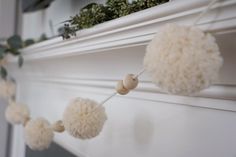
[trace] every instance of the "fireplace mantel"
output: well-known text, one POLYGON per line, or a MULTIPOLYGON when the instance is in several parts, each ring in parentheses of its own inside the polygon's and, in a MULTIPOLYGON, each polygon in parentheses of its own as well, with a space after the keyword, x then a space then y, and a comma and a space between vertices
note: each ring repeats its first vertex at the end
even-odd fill
MULTIPOLYGON (((126 96, 118 96, 105 104, 108 120, 103 130, 99 136, 92 140, 82 141, 71 137, 66 133, 56 135, 54 141, 80 157, 103 157, 109 156, 116 157, 121 156, 138 157, 145 156, 149 157, 160 156, 172 157, 207 156, 231 156, 236 153, 236 149, 223 143, 235 146, 236 118, 236 78, 235 69, 236 63, 235 46, 236 36, 236 18, 235 14, 236 6, 236 0, 227 0, 216 4, 206 16, 199 22, 198 27, 215 35, 224 59, 224 65, 221 71, 220 80, 217 84, 192 97, 169 95, 163 93, 154 85, 150 82, 150 78, 145 74, 141 77, 139 87, 126 96), (211 145, 215 145, 214 150, 211 145)), ((199 14, 208 4, 210 0, 174 0, 165 4, 142 11, 98 25, 92 28, 77 32, 77 37, 63 41, 61 37, 56 38, 36 44, 22 50, 24 55, 25 61, 23 68, 18 70, 15 58, 10 59, 9 71, 16 80, 18 86, 17 99, 28 104, 31 110, 32 117, 44 116, 51 122, 62 118, 63 110, 72 99, 79 96, 93 99, 99 102, 113 91, 117 81, 123 78, 126 73, 137 73, 142 67, 142 60, 145 53, 145 47, 161 26, 167 23, 176 23, 184 25, 191 25, 199 14)), ((24 157, 23 128, 16 126, 14 130, 13 152, 12 157, 24 157)))
MULTIPOLYGON (((128 47, 133 47, 139 45, 145 45, 152 39, 153 35, 157 32, 159 27, 167 23, 178 23, 184 25, 192 25, 196 18, 209 2, 209 0, 187 1, 176 0, 165 4, 145 10, 120 18, 100 24, 92 28, 77 32, 77 37, 66 41, 63 41, 61 37, 55 38, 29 47, 23 50, 24 56, 26 60, 41 59, 56 57, 61 57, 73 55, 78 55, 88 53, 93 53, 128 47)), ((214 32, 224 31, 234 27, 236 22, 235 12, 236 1, 232 0, 221 2, 214 6, 210 12, 201 20, 197 26, 207 31, 214 32)))

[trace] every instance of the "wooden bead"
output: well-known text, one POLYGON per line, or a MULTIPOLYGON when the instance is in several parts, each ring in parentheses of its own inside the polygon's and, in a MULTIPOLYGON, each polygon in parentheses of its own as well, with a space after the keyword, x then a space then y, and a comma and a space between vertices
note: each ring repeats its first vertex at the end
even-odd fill
POLYGON ((60 120, 58 121, 56 121, 52 126, 52 127, 55 132, 59 132, 60 133, 65 131, 65 129, 62 121, 60 120))
POLYGON ((126 75, 126 76, 123 81, 123 84, 126 89, 131 90, 137 87, 138 83, 138 79, 133 77, 135 76, 133 74, 130 74, 126 75))
POLYGON ((117 93, 121 94, 119 95, 124 95, 128 93, 130 91, 124 87, 123 82, 121 79, 120 81, 118 81, 116 88, 117 93))
POLYGON ((30 120, 32 118, 28 117, 26 118, 25 119, 23 123, 24 128, 30 120))

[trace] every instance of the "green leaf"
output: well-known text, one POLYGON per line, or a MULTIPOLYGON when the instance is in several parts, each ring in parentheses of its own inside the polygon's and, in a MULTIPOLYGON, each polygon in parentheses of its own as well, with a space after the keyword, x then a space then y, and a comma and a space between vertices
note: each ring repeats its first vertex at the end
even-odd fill
POLYGON ((24 60, 22 55, 21 54, 18 58, 18 66, 21 68, 23 64, 24 60))
POLYGON ((4 79, 8 78, 7 77, 7 70, 2 66, 1 65, 0 71, 1 77, 4 79))
POLYGON ((11 37, 7 40, 8 45, 12 48, 15 49, 19 49, 23 47, 23 43, 21 37, 17 35, 15 35, 11 37))
POLYGON ((97 5, 97 3, 91 3, 87 5, 80 10, 90 9, 95 5, 97 5))
POLYGON ((36 42, 32 39, 27 39, 24 43, 24 47, 30 46, 31 45, 35 43, 36 42))
POLYGON ((6 47, 5 46, 0 44, 0 53, 4 52, 3 53, 6 51, 6 47))
POLYGON ((13 55, 17 56, 21 54, 17 49, 11 48, 7 50, 7 51, 13 55))
POLYGON ((0 53, 0 60, 4 59, 4 54, 0 53))
POLYGON ((40 37, 38 42, 41 42, 47 40, 49 38, 45 35, 47 34, 42 34, 40 37))
POLYGON ((0 59, 3 59, 5 55, 6 51, 6 47, 2 45, 0 45, 0 59))

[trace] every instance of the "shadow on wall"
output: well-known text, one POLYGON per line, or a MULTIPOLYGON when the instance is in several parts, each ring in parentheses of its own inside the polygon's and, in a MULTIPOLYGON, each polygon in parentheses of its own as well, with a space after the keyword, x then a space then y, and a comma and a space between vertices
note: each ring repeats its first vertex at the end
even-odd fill
POLYGON ((154 133, 154 125, 152 121, 150 120, 152 119, 148 114, 140 113, 138 114, 137 114, 134 120, 133 133, 134 131, 134 139, 137 144, 137 150, 143 151, 148 149, 152 141, 154 133))
POLYGON ((7 107, 7 103, 0 98, 0 147, 1 145, 0 150, 0 157, 8 156, 8 146, 7 148, 8 142, 8 125, 5 119, 5 118, 4 114, 5 115, 4 111, 5 113, 5 108, 7 107))
POLYGON ((24 157, 78 157, 74 155, 66 150, 55 143, 52 143, 49 149, 42 151, 33 151, 28 147, 26 147, 26 156, 24 157))

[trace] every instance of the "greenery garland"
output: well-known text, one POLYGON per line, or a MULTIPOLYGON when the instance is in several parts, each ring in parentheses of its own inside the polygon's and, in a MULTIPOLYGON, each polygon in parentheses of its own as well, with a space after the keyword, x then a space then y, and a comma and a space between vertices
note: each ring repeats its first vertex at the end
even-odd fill
POLYGON ((106 0, 108 1, 104 4, 90 3, 80 10, 80 13, 76 15, 71 17, 70 20, 65 21, 64 27, 61 35, 64 39, 68 39, 72 37, 72 36, 76 36, 76 31, 83 29, 89 28, 95 25, 114 19, 131 14, 132 13, 152 7, 160 4, 168 2, 170 0, 133 0, 130 4, 128 0, 106 0))
POLYGON ((8 38, 5 43, 0 43, 0 74, 1 78, 6 80, 8 75, 8 74, 7 70, 5 66, 7 63, 7 57, 8 55, 12 55, 18 57, 18 65, 20 68, 23 64, 24 60, 20 50, 21 49, 31 45, 37 42, 41 42, 42 41, 47 40, 47 38, 45 34, 42 34, 40 38, 36 41, 32 39, 28 39, 24 41, 22 39, 19 35, 14 35, 8 38))
MULTIPOLYGON (((164 3, 168 2, 170 0, 133 0, 131 3, 127 0, 109 0, 104 4, 90 3, 80 10, 80 13, 76 15, 71 17, 70 20, 65 21, 61 36, 65 39, 69 39, 73 36, 76 36, 76 31, 92 27, 95 25, 114 19, 131 14, 132 13, 136 12, 164 3)), ((23 58, 21 54, 20 49, 26 47, 35 43, 34 39, 30 39, 23 41, 20 36, 14 35, 6 40, 6 44, 0 44, 0 74, 1 78, 6 79, 8 74, 5 67, 6 63, 6 58, 8 54, 18 57, 18 64, 20 68, 23 64, 23 58)), ((38 42, 48 39, 43 34, 38 42)))

